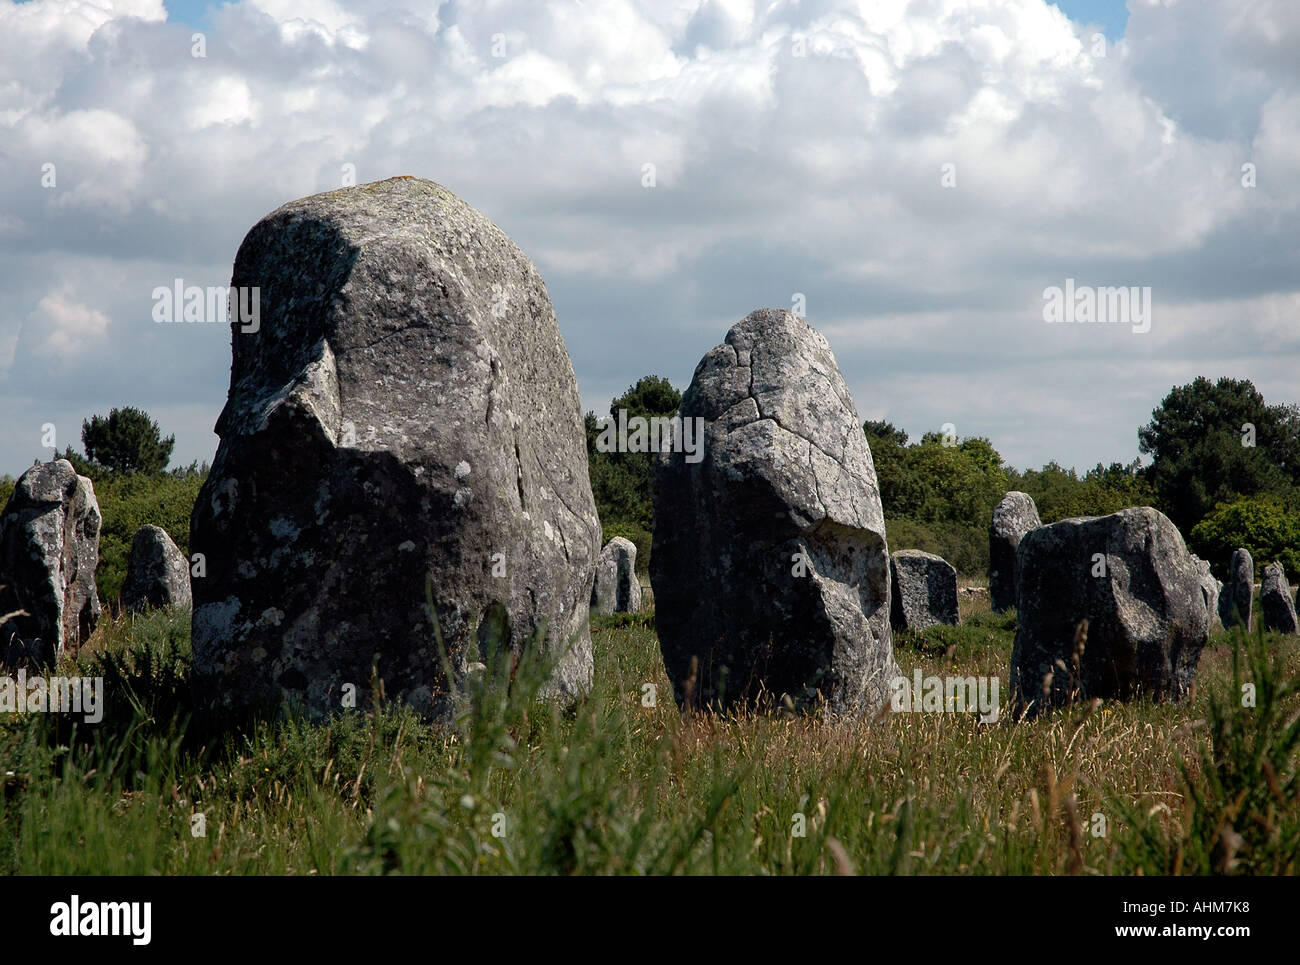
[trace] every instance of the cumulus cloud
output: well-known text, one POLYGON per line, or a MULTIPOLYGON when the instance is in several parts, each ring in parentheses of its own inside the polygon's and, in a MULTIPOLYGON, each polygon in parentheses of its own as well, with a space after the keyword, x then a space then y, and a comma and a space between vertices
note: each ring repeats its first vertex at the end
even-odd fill
POLYGON ((1251 376, 1270 399, 1294 399, 1300 168, 1300 13, 1290 0, 1246 0, 1230 5, 1133 0, 1125 38, 1103 45, 1045 0, 774 0, 594 0, 447 2, 407 9, 388 0, 243 0, 211 10, 201 57, 194 56, 193 26, 170 19, 159 0, 0 0, 0 280, 8 294, 0 320, 0 392, 19 422, 0 429, 0 469, 15 470, 29 459, 27 418, 142 404, 177 434, 177 459, 209 458, 228 375, 228 336, 220 326, 158 327, 149 320, 149 296, 157 285, 224 285, 239 241, 256 219, 291 198, 337 187, 351 169, 361 181, 411 173, 440 181, 500 224, 538 264, 550 288, 588 408, 602 408, 640 375, 656 371, 684 387, 699 357, 750 309, 805 298, 810 321, 828 335, 863 416, 891 418, 916 435, 951 421, 962 435, 986 435, 1018 466, 1132 459, 1138 427, 1170 386, 1199 374, 1251 376), (1043 324, 1042 291, 1071 277, 1082 286, 1151 286, 1155 308, 1151 332, 1043 324), (57 170, 56 186, 41 183, 46 163, 57 170))
POLYGON ((63 292, 54 292, 41 299, 36 308, 27 318, 25 332, 18 335, 20 344, 25 333, 32 343, 32 351, 37 355, 52 356, 58 359, 79 356, 102 347, 102 342, 108 331, 109 319, 103 312, 74 300, 63 292))

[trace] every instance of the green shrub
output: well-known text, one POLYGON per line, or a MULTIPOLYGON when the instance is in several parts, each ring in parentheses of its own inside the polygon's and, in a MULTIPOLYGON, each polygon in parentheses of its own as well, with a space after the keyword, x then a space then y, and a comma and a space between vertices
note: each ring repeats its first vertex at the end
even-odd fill
POLYGON ((989 550, 987 524, 961 525, 949 522, 929 523, 908 519, 886 519, 887 542, 891 552, 903 549, 915 549, 941 556, 958 570, 959 574, 974 576, 988 572, 989 550))
POLYGON ((1280 502, 1270 497, 1257 497, 1220 505, 1192 529, 1188 541, 1195 553, 1209 561, 1214 572, 1221 579, 1228 579, 1227 567, 1233 550, 1241 546, 1250 551, 1258 572, 1269 562, 1282 562, 1290 577, 1300 572, 1300 524, 1294 516, 1287 513, 1280 502))
POLYGON ((1010 488, 1026 492, 1034 499, 1040 518, 1044 524, 1075 517, 1108 515, 1134 506, 1155 506, 1158 501, 1155 491, 1145 479, 1136 463, 1126 466, 1116 463, 1104 468, 1099 464, 1081 477, 1072 469, 1066 469, 1053 461, 1040 469, 1013 475, 1010 488))

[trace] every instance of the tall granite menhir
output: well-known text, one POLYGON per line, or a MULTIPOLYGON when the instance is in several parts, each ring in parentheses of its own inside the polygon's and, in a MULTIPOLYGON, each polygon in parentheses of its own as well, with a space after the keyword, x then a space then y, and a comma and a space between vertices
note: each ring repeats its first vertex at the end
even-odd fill
POLYGON ((601 534, 588 478, 584 430, 574 374, 544 283, 533 265, 499 228, 444 188, 426 180, 403 177, 305 198, 280 207, 252 228, 237 253, 231 288, 257 287, 260 315, 254 324, 232 322, 233 357, 229 398, 216 426, 221 445, 192 515, 190 552, 205 554, 207 575, 193 579, 193 640, 197 694, 211 707, 288 702, 316 716, 338 709, 345 685, 352 684, 362 704, 369 696, 373 670, 387 694, 434 718, 450 711, 449 688, 435 636, 439 630, 456 675, 504 643, 517 655, 537 636, 554 665, 551 692, 570 696, 588 688, 593 670, 588 609, 601 534))
POLYGON ((877 481, 862 424, 826 340, 798 316, 770 308, 747 315, 700 362, 678 410, 683 420, 703 420, 703 456, 684 445, 661 454, 654 475, 655 532, 649 569, 656 602, 656 625, 667 672, 679 703, 714 707, 788 697, 798 702, 821 695, 825 708, 839 714, 871 713, 885 704, 898 671, 891 646, 889 561, 877 481))

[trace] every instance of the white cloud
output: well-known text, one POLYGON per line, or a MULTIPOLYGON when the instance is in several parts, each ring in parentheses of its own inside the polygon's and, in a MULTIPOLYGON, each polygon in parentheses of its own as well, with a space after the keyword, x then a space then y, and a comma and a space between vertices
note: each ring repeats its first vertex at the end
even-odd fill
MULTIPOLYGON (((365 182, 401 172, 435 178, 510 232, 546 275, 589 407, 651 370, 685 382, 701 354, 752 308, 806 294, 811 320, 830 336, 863 413, 900 412, 914 435, 945 421, 987 436, 1019 463, 1126 461, 1135 453, 1135 429, 1176 378, 1258 372, 1265 393, 1296 393, 1276 372, 1300 355, 1295 336, 1300 168, 1300 8, 1288 0, 1160 4, 1134 0, 1126 37, 1094 57, 1090 38, 1045 0, 802 0, 447 2, 406 11, 390 0, 244 0, 212 9, 205 58, 190 57, 190 28, 168 21, 160 0, 0 3, 0 265, 0 342, 18 362, 0 371, 0 395, 74 393, 88 409, 147 394, 159 411, 218 413, 229 369, 221 332, 150 328, 146 293, 180 275, 197 284, 224 284, 242 234, 263 214, 293 197, 338 187, 345 163, 365 182), (1040 322, 1041 290, 1068 277, 1093 285, 1152 285, 1160 314, 1149 336, 1051 328, 1040 322), (40 186, 44 162, 57 164, 58 188, 40 186), (1257 164, 1258 187, 1241 186, 1242 163, 1257 164), (643 164, 656 165, 656 187, 642 187, 643 164), (955 165, 956 188, 942 187, 943 165, 955 165), (96 368, 80 348, 96 344, 96 368)), ((210 457, 211 435, 178 433, 178 459, 210 457)), ((0 437, 0 460, 15 461, 0 437)))
POLYGON ((83 355, 101 348, 109 326, 109 317, 93 307, 74 300, 65 292, 54 292, 43 297, 29 316, 20 339, 25 336, 31 340, 35 354, 59 357, 83 355))

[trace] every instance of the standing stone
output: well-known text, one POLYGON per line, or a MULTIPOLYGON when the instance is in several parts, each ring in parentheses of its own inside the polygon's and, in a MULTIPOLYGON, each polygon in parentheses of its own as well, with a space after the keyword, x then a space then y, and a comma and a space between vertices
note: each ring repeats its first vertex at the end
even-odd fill
POLYGON ((1228 612, 1223 619, 1224 626, 1244 625, 1247 630, 1253 629, 1254 568, 1251 553, 1246 548, 1237 548, 1232 555, 1229 566, 1229 584, 1231 588, 1228 612))
POLYGON ((1067 519, 1026 533, 1018 551, 1019 574, 1017 628, 1011 663, 1011 687, 1018 710, 1033 701, 1033 711, 1065 702, 1073 696, 1129 699, 1139 696, 1179 698, 1191 689, 1201 651, 1208 638, 1208 619, 1198 572, 1175 525, 1157 510, 1144 506, 1101 517, 1067 519), (1087 619, 1086 644, 1076 672, 1074 647, 1077 627, 1087 619), (1048 697, 1044 700, 1044 678, 1050 676, 1048 697))
POLYGON ((872 458, 857 413, 826 339, 788 310, 762 309, 744 318, 702 359, 681 402, 682 439, 656 463, 654 481, 655 530, 650 574, 656 602, 656 624, 666 668, 679 703, 708 706, 755 703, 787 696, 799 704, 819 695, 833 714, 873 713, 889 699, 891 681, 898 675, 889 622, 890 581, 884 522, 872 458))
POLYGON ((592 607, 599 613, 606 615, 623 612, 638 613, 641 607, 641 588, 635 571, 636 545, 624 537, 614 537, 602 550, 598 559, 592 597, 592 607))
POLYGON ((1223 626, 1220 614, 1220 606, 1223 584, 1213 576, 1209 562, 1202 559, 1192 553, 1191 559, 1197 571, 1200 582, 1202 598, 1205 602, 1210 629, 1223 626))
POLYGON ((1265 630, 1288 634, 1297 634, 1298 625, 1296 609, 1283 564, 1279 562, 1272 562, 1265 567, 1261 588, 1261 611, 1265 630))
POLYGON ((892 598, 891 623, 894 630, 920 630, 937 625, 958 625, 960 621, 957 598, 957 574, 955 568, 939 556, 916 550, 899 550, 891 555, 892 579, 892 598))
POLYGON ((1220 584, 1218 605, 1219 625, 1226 628, 1233 625, 1233 587, 1230 582, 1226 584, 1220 584))
POLYGON ((42 666, 55 663, 67 647, 78 647, 88 639, 99 619, 101 608, 95 584, 101 517, 91 480, 77 474, 70 461, 62 459, 30 467, 19 479, 0 520, 0 619, 0 655, 6 664, 42 666))
POLYGON ((251 323, 232 310, 233 357, 229 398, 216 426, 221 445, 191 517, 191 551, 206 557, 206 577, 194 579, 193 637, 196 689, 207 707, 288 702, 317 717, 335 710, 349 691, 362 703, 376 675, 386 696, 443 719, 453 708, 438 636, 458 677, 505 644, 516 658, 537 639, 553 666, 549 693, 571 697, 589 688, 592 671, 589 606, 600 532, 588 476, 584 429, 574 373, 544 283, 533 265, 497 225, 430 180, 401 177, 295 200, 262 219, 245 237, 234 263, 231 298, 257 291, 260 301, 251 323))
POLYGON ((138 530, 134 537, 128 564, 128 573, 121 592, 122 607, 129 612, 142 612, 152 608, 171 607, 189 608, 191 604, 190 571, 188 561, 164 529, 154 525, 146 525, 138 530))
POLYGON ((990 555, 989 570, 989 586, 991 606, 995 612, 1002 612, 1016 605, 1017 569, 1017 548, 1024 534, 1042 525, 1033 499, 1026 493, 1014 491, 1007 493, 994 510, 989 532, 990 555))

